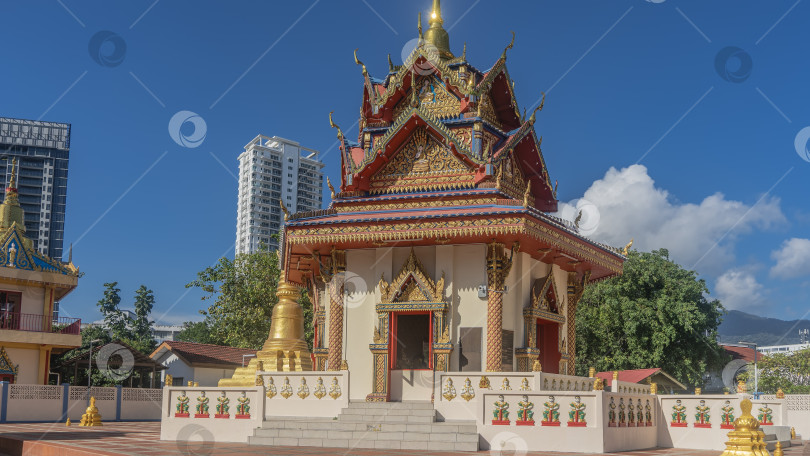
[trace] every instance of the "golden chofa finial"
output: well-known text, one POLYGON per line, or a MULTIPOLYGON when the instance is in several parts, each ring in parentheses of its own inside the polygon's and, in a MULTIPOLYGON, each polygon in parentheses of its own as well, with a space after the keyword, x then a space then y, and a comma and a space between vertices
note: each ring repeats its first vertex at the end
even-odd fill
POLYGON ((506 59, 507 51, 511 49, 512 49, 513 46, 515 41, 515 32, 511 30, 512 37, 510 42, 505 48, 503 52, 501 57, 502 59, 506 59))
POLYGON ((622 255, 627 256, 633 244, 634 240, 632 238, 624 247, 622 250, 622 255))
POLYGON ((389 73, 393 73, 394 71, 394 66, 391 57, 390 53, 389 52, 388 57, 389 73))
POLYGON ((282 211, 284 215, 284 221, 287 221, 289 218, 290 214, 287 208, 282 199, 279 199, 280 206, 282 211))
POLYGON ((327 175, 327 185, 330 190, 331 195, 331 199, 334 200, 336 196, 335 188, 334 187, 331 182, 330 178, 327 175))
POLYGON ((418 37, 420 40, 423 39, 423 32, 421 16, 421 12, 419 12, 418 15, 418 37))
POLYGON ((337 137, 340 142, 340 146, 343 147, 343 135, 342 131, 339 126, 336 125, 333 120, 332 115, 334 111, 330 111, 329 116, 330 127, 336 129, 337 131, 337 137))
POLYGON ((536 114, 537 112, 542 110, 544 106, 545 97, 545 93, 542 93, 542 98, 541 102, 535 109, 529 119, 529 123, 533 125, 535 123, 536 119, 536 114))
POLYGON ((356 64, 362 66, 363 73, 364 77, 367 73, 367 70, 365 65, 358 59, 357 54, 359 48, 354 50, 354 59, 356 64))

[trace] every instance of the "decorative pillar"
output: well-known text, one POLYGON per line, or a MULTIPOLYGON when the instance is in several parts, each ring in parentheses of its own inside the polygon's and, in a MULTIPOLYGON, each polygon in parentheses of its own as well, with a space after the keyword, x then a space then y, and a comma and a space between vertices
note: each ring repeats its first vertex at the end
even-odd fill
POLYGON ((568 375, 575 375, 576 339, 576 309, 579 301, 584 291, 590 276, 590 271, 586 271, 579 280, 577 272, 568 272, 567 305, 566 305, 567 345, 567 352, 568 358, 565 373, 568 375))
POLYGON ((328 354, 328 348, 324 347, 325 341, 326 326, 325 324, 326 314, 323 302, 323 294, 325 290, 320 280, 312 280, 312 300, 314 309, 313 313, 314 341, 313 339, 314 370, 319 371, 325 371, 328 354))
POLYGON ((366 402, 387 402, 389 398, 389 321, 390 313, 386 312, 378 312, 378 326, 375 326, 373 332, 373 343, 369 345, 370 350, 373 356, 372 385, 372 392, 366 396, 366 402))
POLYGON ((329 370, 335 371, 339 370, 343 356, 342 350, 343 342, 344 302, 343 298, 344 272, 337 272, 332 277, 327 286, 330 301, 329 316, 329 345, 327 366, 329 370))
POLYGON ((502 368, 502 319, 503 297, 505 280, 511 270, 514 253, 519 249, 519 242, 514 242, 511 255, 507 258, 503 243, 494 242, 487 245, 486 267, 487 271, 487 327, 486 372, 500 372, 502 368))

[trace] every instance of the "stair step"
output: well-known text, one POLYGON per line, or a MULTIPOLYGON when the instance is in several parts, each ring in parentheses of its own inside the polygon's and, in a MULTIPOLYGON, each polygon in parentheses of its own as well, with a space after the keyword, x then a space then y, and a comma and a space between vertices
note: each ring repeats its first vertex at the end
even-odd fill
POLYGON ((435 419, 434 416, 393 415, 340 415, 337 421, 346 422, 359 422, 375 424, 388 423, 433 423, 435 419))
POLYGON ((319 438, 309 437, 305 438, 285 437, 257 437, 253 436, 248 439, 250 445, 295 446, 303 446, 333 448, 392 449, 406 449, 440 451, 466 451, 473 452, 478 450, 478 442, 459 442, 425 441, 375 440, 364 438, 341 439, 337 438, 319 438))
POLYGON ((343 408, 340 415, 355 415, 359 416, 372 415, 382 415, 393 416, 397 415, 414 416, 428 416, 432 417, 435 416, 435 409, 404 409, 397 408, 387 409, 372 409, 350 408, 343 408))
POLYGON ((404 402, 349 402, 348 407, 350 409, 407 409, 411 410, 424 409, 434 410, 433 404, 428 401, 406 401, 404 402))
POLYGON ((249 443, 254 445, 330 447, 334 448, 395 449, 441 451, 478 451, 479 437, 475 421, 460 421, 437 422, 433 403, 426 402, 387 402, 383 403, 351 402, 341 412, 337 418, 275 417, 265 420, 249 439, 249 443))

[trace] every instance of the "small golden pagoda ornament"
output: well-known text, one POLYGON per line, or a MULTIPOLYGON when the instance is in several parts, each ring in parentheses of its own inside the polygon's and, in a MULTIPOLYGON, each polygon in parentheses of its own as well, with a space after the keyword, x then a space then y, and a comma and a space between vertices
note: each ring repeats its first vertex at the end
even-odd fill
POLYGON ((67 418, 65 425, 66 427, 70 427, 71 426, 71 422, 70 418, 67 418))
POLYGON ((253 386, 256 382, 256 372, 262 371, 271 372, 289 372, 312 371, 311 355, 304 337, 304 325, 303 310, 298 302, 301 295, 300 289, 293 284, 286 281, 283 262, 279 256, 281 268, 277 289, 278 303, 273 307, 270 332, 262 348, 250 362, 248 366, 237 368, 231 378, 220 379, 218 387, 253 386))
POLYGON ((90 404, 87 408, 85 414, 83 414, 79 426, 102 426, 102 418, 95 404, 96 402, 96 398, 91 396, 90 400, 90 404))
POLYGON ((741 416, 734 421, 734 430, 728 433, 729 440, 726 443, 726 449, 720 456, 756 456, 771 455, 765 447, 764 438, 764 434, 760 429, 759 421, 751 415, 752 403, 747 397, 741 401, 740 406, 742 412, 741 416))

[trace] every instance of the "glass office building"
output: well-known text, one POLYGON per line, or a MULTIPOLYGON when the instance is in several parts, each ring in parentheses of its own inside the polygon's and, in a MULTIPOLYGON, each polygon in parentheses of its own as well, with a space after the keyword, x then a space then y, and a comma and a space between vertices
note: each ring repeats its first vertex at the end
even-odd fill
POLYGON ((65 213, 71 124, 8 118, 0 117, 0 166, 2 183, 0 190, 3 194, 11 176, 12 159, 17 158, 19 169, 17 182, 20 203, 25 213, 25 226, 28 237, 32 239, 37 250, 53 259, 62 259, 63 254, 65 213))

